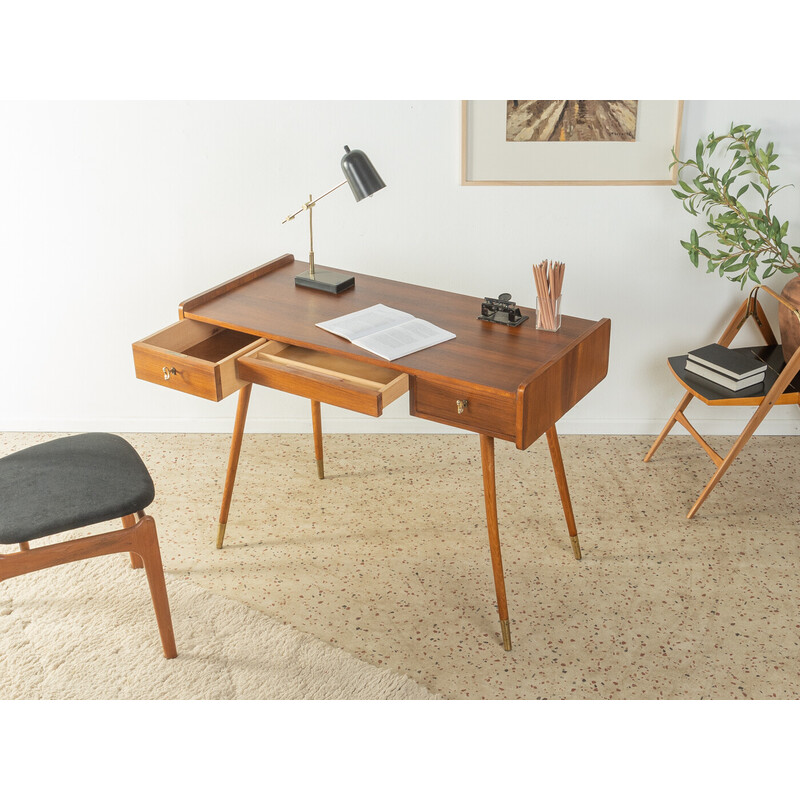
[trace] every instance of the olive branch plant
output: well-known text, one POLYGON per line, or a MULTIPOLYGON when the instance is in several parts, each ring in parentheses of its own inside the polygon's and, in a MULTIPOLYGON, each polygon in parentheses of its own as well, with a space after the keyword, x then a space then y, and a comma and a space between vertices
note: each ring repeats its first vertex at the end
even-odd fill
POLYGON ((693 265, 698 268, 700 256, 707 260, 707 272, 714 272, 744 287, 748 279, 758 284, 778 271, 785 273, 800 273, 800 248, 787 244, 788 221, 782 223, 772 214, 771 203, 776 193, 787 187, 773 185, 769 175, 780 168, 775 164, 778 158, 771 141, 763 149, 757 144, 761 132, 750 125, 731 125, 728 133, 717 136, 713 132, 697 142, 695 158, 681 162, 673 148, 671 168, 678 164, 678 189, 671 190, 691 215, 698 216, 698 209, 705 215, 708 229, 699 234, 694 228, 688 241, 681 241, 693 265), (741 201, 750 190, 760 196, 763 206, 757 210, 749 210, 741 201), (720 145, 725 145, 720 150, 727 158, 721 167, 710 165, 711 157, 720 145), (716 236, 717 248, 714 253, 700 243, 706 236, 716 236), (697 173, 684 180, 684 172, 697 173))

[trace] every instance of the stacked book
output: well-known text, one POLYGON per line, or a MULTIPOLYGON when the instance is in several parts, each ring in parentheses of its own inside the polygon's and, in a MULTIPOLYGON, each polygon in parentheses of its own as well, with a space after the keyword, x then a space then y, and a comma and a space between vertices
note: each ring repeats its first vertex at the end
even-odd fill
POLYGON ((687 353, 686 370, 734 392, 756 385, 764 381, 767 366, 751 353, 739 350, 731 350, 719 344, 711 344, 687 353))

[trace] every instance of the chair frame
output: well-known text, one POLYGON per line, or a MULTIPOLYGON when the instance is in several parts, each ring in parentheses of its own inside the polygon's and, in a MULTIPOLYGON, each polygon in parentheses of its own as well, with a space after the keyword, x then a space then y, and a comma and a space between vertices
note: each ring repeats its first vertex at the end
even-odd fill
MULTIPOLYGON (((717 467, 715 472, 688 513, 687 519, 693 518, 701 506, 774 405, 800 404, 800 391, 785 391, 800 369, 800 347, 785 365, 770 389, 765 395, 739 398, 733 397, 720 400, 709 400, 698 390, 691 387, 672 371, 687 391, 643 460, 648 463, 676 422, 680 423, 698 442, 717 467), (707 405, 757 406, 756 410, 727 454, 723 456, 716 452, 688 421, 684 413, 691 400, 696 397, 707 405)), ((748 319, 753 319, 766 344, 778 346, 777 341, 757 296, 759 289, 763 289, 792 311, 800 319, 800 311, 766 286, 761 285, 754 288, 739 308, 718 341, 720 345, 728 347, 748 319)))
POLYGON ((19 543, 19 552, 0 555, 0 581, 53 566, 105 555, 124 552, 129 552, 132 567, 145 569, 165 658, 171 659, 177 656, 171 617, 155 523, 154 518, 139 511, 136 516, 130 515, 122 518, 123 529, 32 548, 28 542, 19 543))

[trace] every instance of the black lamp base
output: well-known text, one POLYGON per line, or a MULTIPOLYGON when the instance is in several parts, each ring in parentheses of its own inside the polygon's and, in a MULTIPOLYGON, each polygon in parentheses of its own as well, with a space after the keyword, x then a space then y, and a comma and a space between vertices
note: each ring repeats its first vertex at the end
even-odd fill
POLYGON ((355 286, 355 276, 319 268, 315 268, 315 273, 312 278, 309 271, 296 275, 295 280, 295 285, 319 290, 334 294, 339 294, 355 286))

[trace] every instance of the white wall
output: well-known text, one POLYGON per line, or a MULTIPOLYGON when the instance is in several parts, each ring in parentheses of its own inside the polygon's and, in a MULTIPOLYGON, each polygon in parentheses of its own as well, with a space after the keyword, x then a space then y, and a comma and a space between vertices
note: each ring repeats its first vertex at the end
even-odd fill
MULTIPOLYGON (((287 251, 305 261, 308 247, 306 219, 280 224, 308 195, 322 193, 341 180, 338 164, 343 145, 366 150, 389 186, 372 200, 356 205, 346 188, 325 199, 315 213, 315 252, 319 263, 483 297, 508 290, 521 305, 534 305, 531 264, 546 257, 566 262, 565 314, 613 320, 609 377, 563 419, 559 429, 566 433, 652 433, 658 431, 681 395, 664 359, 714 339, 743 296, 736 286, 691 267, 679 242, 693 225, 668 187, 461 187, 459 101, 6 103, 0 105, 0 323, 4 335, 0 430, 230 431, 236 398, 216 404, 135 380, 130 343, 176 320, 179 301, 287 251)), ((780 211, 800 243, 800 102, 686 101, 682 134, 683 152, 693 152, 698 137, 736 121, 761 126, 781 157, 781 181, 796 184, 781 196, 780 211)), ((309 431, 308 402, 264 389, 254 391, 248 423, 249 431, 309 431)), ((406 401, 398 401, 377 421, 325 406, 326 431, 440 431, 446 429, 408 417, 406 401)), ((739 432, 746 409, 707 409, 697 403, 692 416, 709 433, 739 432)), ((760 430, 765 433, 798 433, 800 416, 793 407, 774 409, 760 430)), ((780 275, 769 284, 779 290, 786 278, 780 275)))

